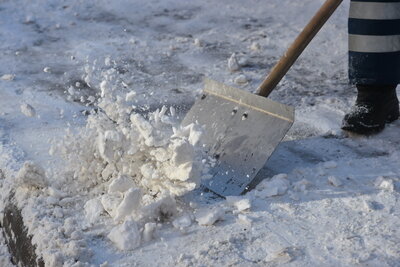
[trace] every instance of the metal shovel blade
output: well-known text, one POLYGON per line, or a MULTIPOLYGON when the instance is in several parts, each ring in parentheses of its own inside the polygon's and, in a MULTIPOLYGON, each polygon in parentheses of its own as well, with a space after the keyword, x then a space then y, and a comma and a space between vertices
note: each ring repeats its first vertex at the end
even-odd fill
POLYGON ((201 140, 209 156, 217 159, 216 165, 209 171, 213 178, 203 181, 203 184, 212 191, 222 196, 239 195, 245 191, 276 148, 292 125, 294 120, 294 108, 273 101, 267 98, 234 88, 218 82, 206 79, 203 94, 195 103, 189 111, 182 122, 183 126, 196 122, 204 126, 205 130, 201 140))

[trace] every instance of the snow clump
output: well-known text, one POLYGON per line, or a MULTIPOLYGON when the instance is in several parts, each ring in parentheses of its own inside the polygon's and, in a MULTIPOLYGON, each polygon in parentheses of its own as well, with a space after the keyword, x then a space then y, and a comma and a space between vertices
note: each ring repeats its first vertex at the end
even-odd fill
POLYGON ((289 190, 290 183, 287 179, 287 174, 278 174, 271 178, 270 180, 266 179, 261 182, 256 188, 255 195, 257 197, 264 198, 283 195, 287 192, 288 188, 289 190))
POLYGON ((26 103, 22 103, 24 104, 21 104, 20 109, 23 114, 28 117, 34 117, 36 114, 36 112, 34 108, 30 105, 26 103))
POLYGON ((199 210, 196 215, 196 221, 197 221, 199 225, 206 226, 210 226, 214 224, 218 221, 223 220, 225 215, 225 210, 220 207, 215 207, 212 209, 208 209, 206 208, 202 210, 199 210))
POLYGON ((141 242, 141 235, 137 226, 136 222, 132 221, 133 220, 129 220, 122 223, 124 224, 119 225, 112 229, 108 237, 116 246, 118 248, 121 250, 132 250, 140 246, 141 242))
POLYGON ((0 80, 7 81, 11 81, 15 79, 15 75, 13 74, 5 74, 1 76, 0 79, 0 80))
POLYGON ((242 75, 237 76, 234 80, 235 83, 239 85, 243 85, 248 83, 248 79, 245 75, 241 74, 242 75))
POLYGON ((251 207, 251 201, 249 198, 237 196, 227 196, 226 199, 227 203, 231 206, 235 208, 238 212, 242 212, 250 209, 251 207))
POLYGON ((228 60, 228 67, 229 71, 234 72, 239 71, 241 68, 239 64, 235 53, 234 52, 228 60))

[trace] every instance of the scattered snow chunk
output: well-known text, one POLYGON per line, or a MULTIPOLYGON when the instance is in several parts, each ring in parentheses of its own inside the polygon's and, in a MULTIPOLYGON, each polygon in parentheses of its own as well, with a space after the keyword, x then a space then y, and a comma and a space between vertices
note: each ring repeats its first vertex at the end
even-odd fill
POLYGON ((137 188, 130 188, 125 194, 124 198, 117 208, 116 213, 115 220, 118 221, 122 220, 127 216, 138 210, 140 206, 140 203, 142 195, 141 190, 137 188))
POLYGON ((138 247, 140 246, 141 240, 141 236, 137 225, 135 221, 131 220, 128 220, 124 222, 124 223, 113 228, 109 234, 108 237, 116 246, 119 249, 124 251, 129 250, 133 250, 138 247))
POLYGON ((84 252, 86 252, 84 248, 82 247, 80 242, 74 240, 67 243, 67 244, 64 248, 64 252, 66 255, 67 256, 72 258, 79 259, 82 257, 86 257, 85 256, 84 252))
POLYGON ((152 240, 154 235, 154 231, 156 230, 157 226, 157 224, 155 223, 147 223, 144 225, 143 236, 143 240, 146 242, 148 242, 152 240))
POLYGON ((312 184, 308 180, 304 179, 301 179, 303 180, 297 182, 293 184, 293 188, 295 191, 299 191, 303 192, 310 188, 312 184))
POLYGON ((220 207, 216 207, 212 209, 207 209, 201 210, 196 213, 196 221, 200 224, 198 225, 206 226, 210 226, 212 225, 219 220, 223 220, 224 219, 225 211, 220 207))
POLYGON ((115 212, 117 208, 123 199, 122 196, 112 195, 106 194, 101 197, 101 202, 105 211, 112 217, 115 217, 115 212))
POLYGON ((73 86, 70 86, 67 91, 69 94, 69 95, 74 96, 76 92, 73 86))
POLYGON ((192 224, 192 216, 191 218, 190 214, 185 214, 180 217, 176 218, 172 223, 174 227, 180 229, 188 227, 192 224))
POLYGON ((35 18, 31 15, 27 15, 25 19, 25 23, 31 23, 35 21, 35 18))
POLYGON ((263 180, 256 188, 255 196, 262 198, 272 197, 275 196, 284 195, 287 191, 290 185, 290 183, 287 179, 287 174, 279 174, 275 176, 270 180, 266 180, 268 179, 263 180))
POLYGON ((251 201, 250 199, 245 197, 231 196, 227 196, 226 199, 227 203, 237 209, 237 211, 241 212, 247 210, 249 210, 251 207, 251 201))
POLYGON ((135 91, 131 91, 127 93, 125 97, 125 101, 130 102, 131 102, 135 99, 136 95, 136 92, 135 91))
POLYGON ((110 184, 108 188, 108 193, 112 193, 117 192, 123 193, 130 189, 131 188, 136 186, 133 180, 130 178, 124 175, 122 175, 117 178, 113 180, 110 184))
POLYGON ((260 49, 261 48, 259 43, 257 42, 253 42, 250 47, 251 50, 255 51, 259 51, 260 49))
POLYGON ((6 81, 10 81, 14 80, 15 76, 14 74, 5 74, 1 76, 0 79, 6 81))
POLYGON ((94 96, 89 96, 87 100, 91 103, 95 102, 95 100, 96 100, 94 96))
POLYGON ((200 39, 196 38, 194 40, 194 45, 200 47, 204 46, 203 45, 203 43, 200 39))
POLYGON ((97 221, 104 209, 103 210, 103 206, 100 200, 96 198, 94 199, 92 199, 86 202, 84 206, 85 213, 87 220, 91 223, 93 223, 97 221))
POLYGON ((104 61, 105 65, 106 66, 111 66, 111 60, 110 56, 107 56, 105 59, 105 63, 104 61))
POLYGON ((343 185, 343 182, 338 178, 334 176, 329 176, 328 178, 328 182, 332 185, 336 187, 339 187, 343 185))
POLYGON ((26 103, 23 103, 20 107, 21 112, 26 116, 29 117, 34 117, 36 114, 36 112, 34 108, 30 105, 26 103))
POLYGON ((382 176, 379 176, 374 183, 377 188, 381 189, 386 191, 393 192, 395 188, 394 183, 392 179, 386 178, 382 176))
POLYGON ((248 216, 244 214, 238 214, 238 222, 242 224, 244 224, 251 225, 252 223, 252 219, 248 216))
POLYGON ((333 161, 328 161, 329 162, 325 162, 323 165, 324 168, 327 169, 333 169, 337 167, 337 162, 333 161))
POLYGON ((243 74, 242 74, 238 76, 234 79, 234 82, 239 85, 242 85, 248 83, 248 81, 247 77, 243 74))
POLYGON ((138 42, 135 38, 131 37, 129 40, 129 43, 133 44, 137 44, 138 42))
POLYGON ((108 90, 109 85, 107 81, 105 80, 103 80, 100 84, 101 96, 103 99, 106 95, 106 91, 108 90))
POLYGON ((234 72, 238 71, 240 70, 240 66, 239 64, 235 53, 234 52, 228 60, 228 67, 229 71, 234 72))
POLYGON ((267 263, 271 263, 278 264, 278 265, 288 263, 294 260, 296 256, 296 254, 300 254, 301 252, 298 248, 288 247, 287 247, 269 254, 267 256, 265 259, 265 260, 267 263))
POLYGON ((179 36, 175 37, 175 40, 180 43, 185 43, 189 41, 189 38, 187 37, 186 37, 179 36))
POLYGON ((47 184, 46 176, 45 175, 45 171, 38 165, 31 161, 26 161, 23 166, 19 171, 16 178, 21 185, 30 186, 32 186, 38 188, 44 188, 47 184))
POLYGON ((99 134, 97 141, 98 149, 101 156, 104 160, 110 163, 112 163, 116 157, 117 153, 116 153, 120 146, 120 136, 118 132, 113 130, 108 130, 101 134, 99 134))

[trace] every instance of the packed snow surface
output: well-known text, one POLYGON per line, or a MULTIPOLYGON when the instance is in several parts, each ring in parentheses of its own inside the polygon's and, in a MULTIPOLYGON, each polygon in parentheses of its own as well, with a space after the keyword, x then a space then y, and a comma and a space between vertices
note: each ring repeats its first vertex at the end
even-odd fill
MULTIPOLYGON (((164 0, 160 1, 94 0, 71 2, 56 0, 23 1, 8 0, 0 2, 0 59, 0 220, 11 192, 15 192, 14 204, 20 209, 37 254, 49 266, 399 266, 400 258, 400 181, 400 122, 391 123, 382 134, 369 137, 350 136, 340 130, 340 120, 354 102, 354 88, 347 84, 347 18, 349 2, 344 2, 271 95, 272 100, 296 107, 296 123, 259 174, 264 180, 245 195, 221 198, 198 187, 215 162, 204 153, 201 142, 202 126, 197 124, 181 127, 179 122, 201 90, 204 75, 252 93, 307 21, 324 1, 320 0, 292 1, 286 0, 244 1, 164 0)), ((0 235, 0 266, 12 266, 4 238, 0 235)))

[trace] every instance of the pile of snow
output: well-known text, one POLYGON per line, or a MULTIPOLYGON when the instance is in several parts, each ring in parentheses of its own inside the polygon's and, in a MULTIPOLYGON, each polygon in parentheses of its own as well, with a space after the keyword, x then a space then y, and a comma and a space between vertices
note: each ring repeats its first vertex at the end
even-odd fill
MULTIPOLYGON (((123 90, 114 68, 104 72, 104 79, 99 86, 101 90, 100 97, 96 104, 97 110, 88 116, 86 125, 74 131, 69 130, 63 139, 54 139, 49 153, 54 156, 60 156, 64 163, 62 170, 45 170, 37 164, 28 160, 17 173, 14 185, 18 204, 24 207, 23 214, 30 234, 33 234, 33 242, 46 264, 53 266, 74 261, 86 262, 91 258, 92 253, 82 232, 101 226, 100 234, 108 238, 119 250, 132 250, 151 240, 158 224, 176 219, 174 224, 184 228, 191 224, 192 220, 187 221, 184 216, 179 218, 181 209, 175 198, 182 196, 198 187, 203 176, 207 176, 208 166, 206 156, 199 141, 202 133, 201 126, 193 124, 181 128, 174 108, 161 107, 155 111, 138 113, 135 104, 135 92, 123 90), (72 212, 74 210, 83 206, 82 212, 72 212)), ((27 116, 31 114, 28 104, 20 107, 27 116)))
MULTIPOLYGON (((207 172, 204 162, 205 155, 201 149, 199 142, 202 128, 198 125, 192 124, 185 127, 180 126, 173 108, 168 109, 164 106, 160 109, 145 115, 137 113, 135 109, 135 93, 131 91, 121 93, 120 87, 116 86, 114 69, 110 69, 105 74, 105 79, 100 83, 101 97, 97 104, 99 111, 90 115, 87 121, 87 125, 78 133, 71 133, 58 148, 66 162, 66 183, 74 184, 77 192, 84 188, 90 198, 85 205, 86 219, 92 224, 102 215, 108 216, 113 219, 115 225, 108 237, 121 249, 132 249, 140 245, 140 236, 137 224, 142 227, 152 221, 162 221, 167 220, 177 214, 177 205, 175 198, 193 190, 200 184, 201 179, 207 172), (129 235, 123 234, 129 230, 129 235), (74 173, 67 173, 72 169, 74 173)), ((151 235, 147 234, 147 241, 151 235)))

